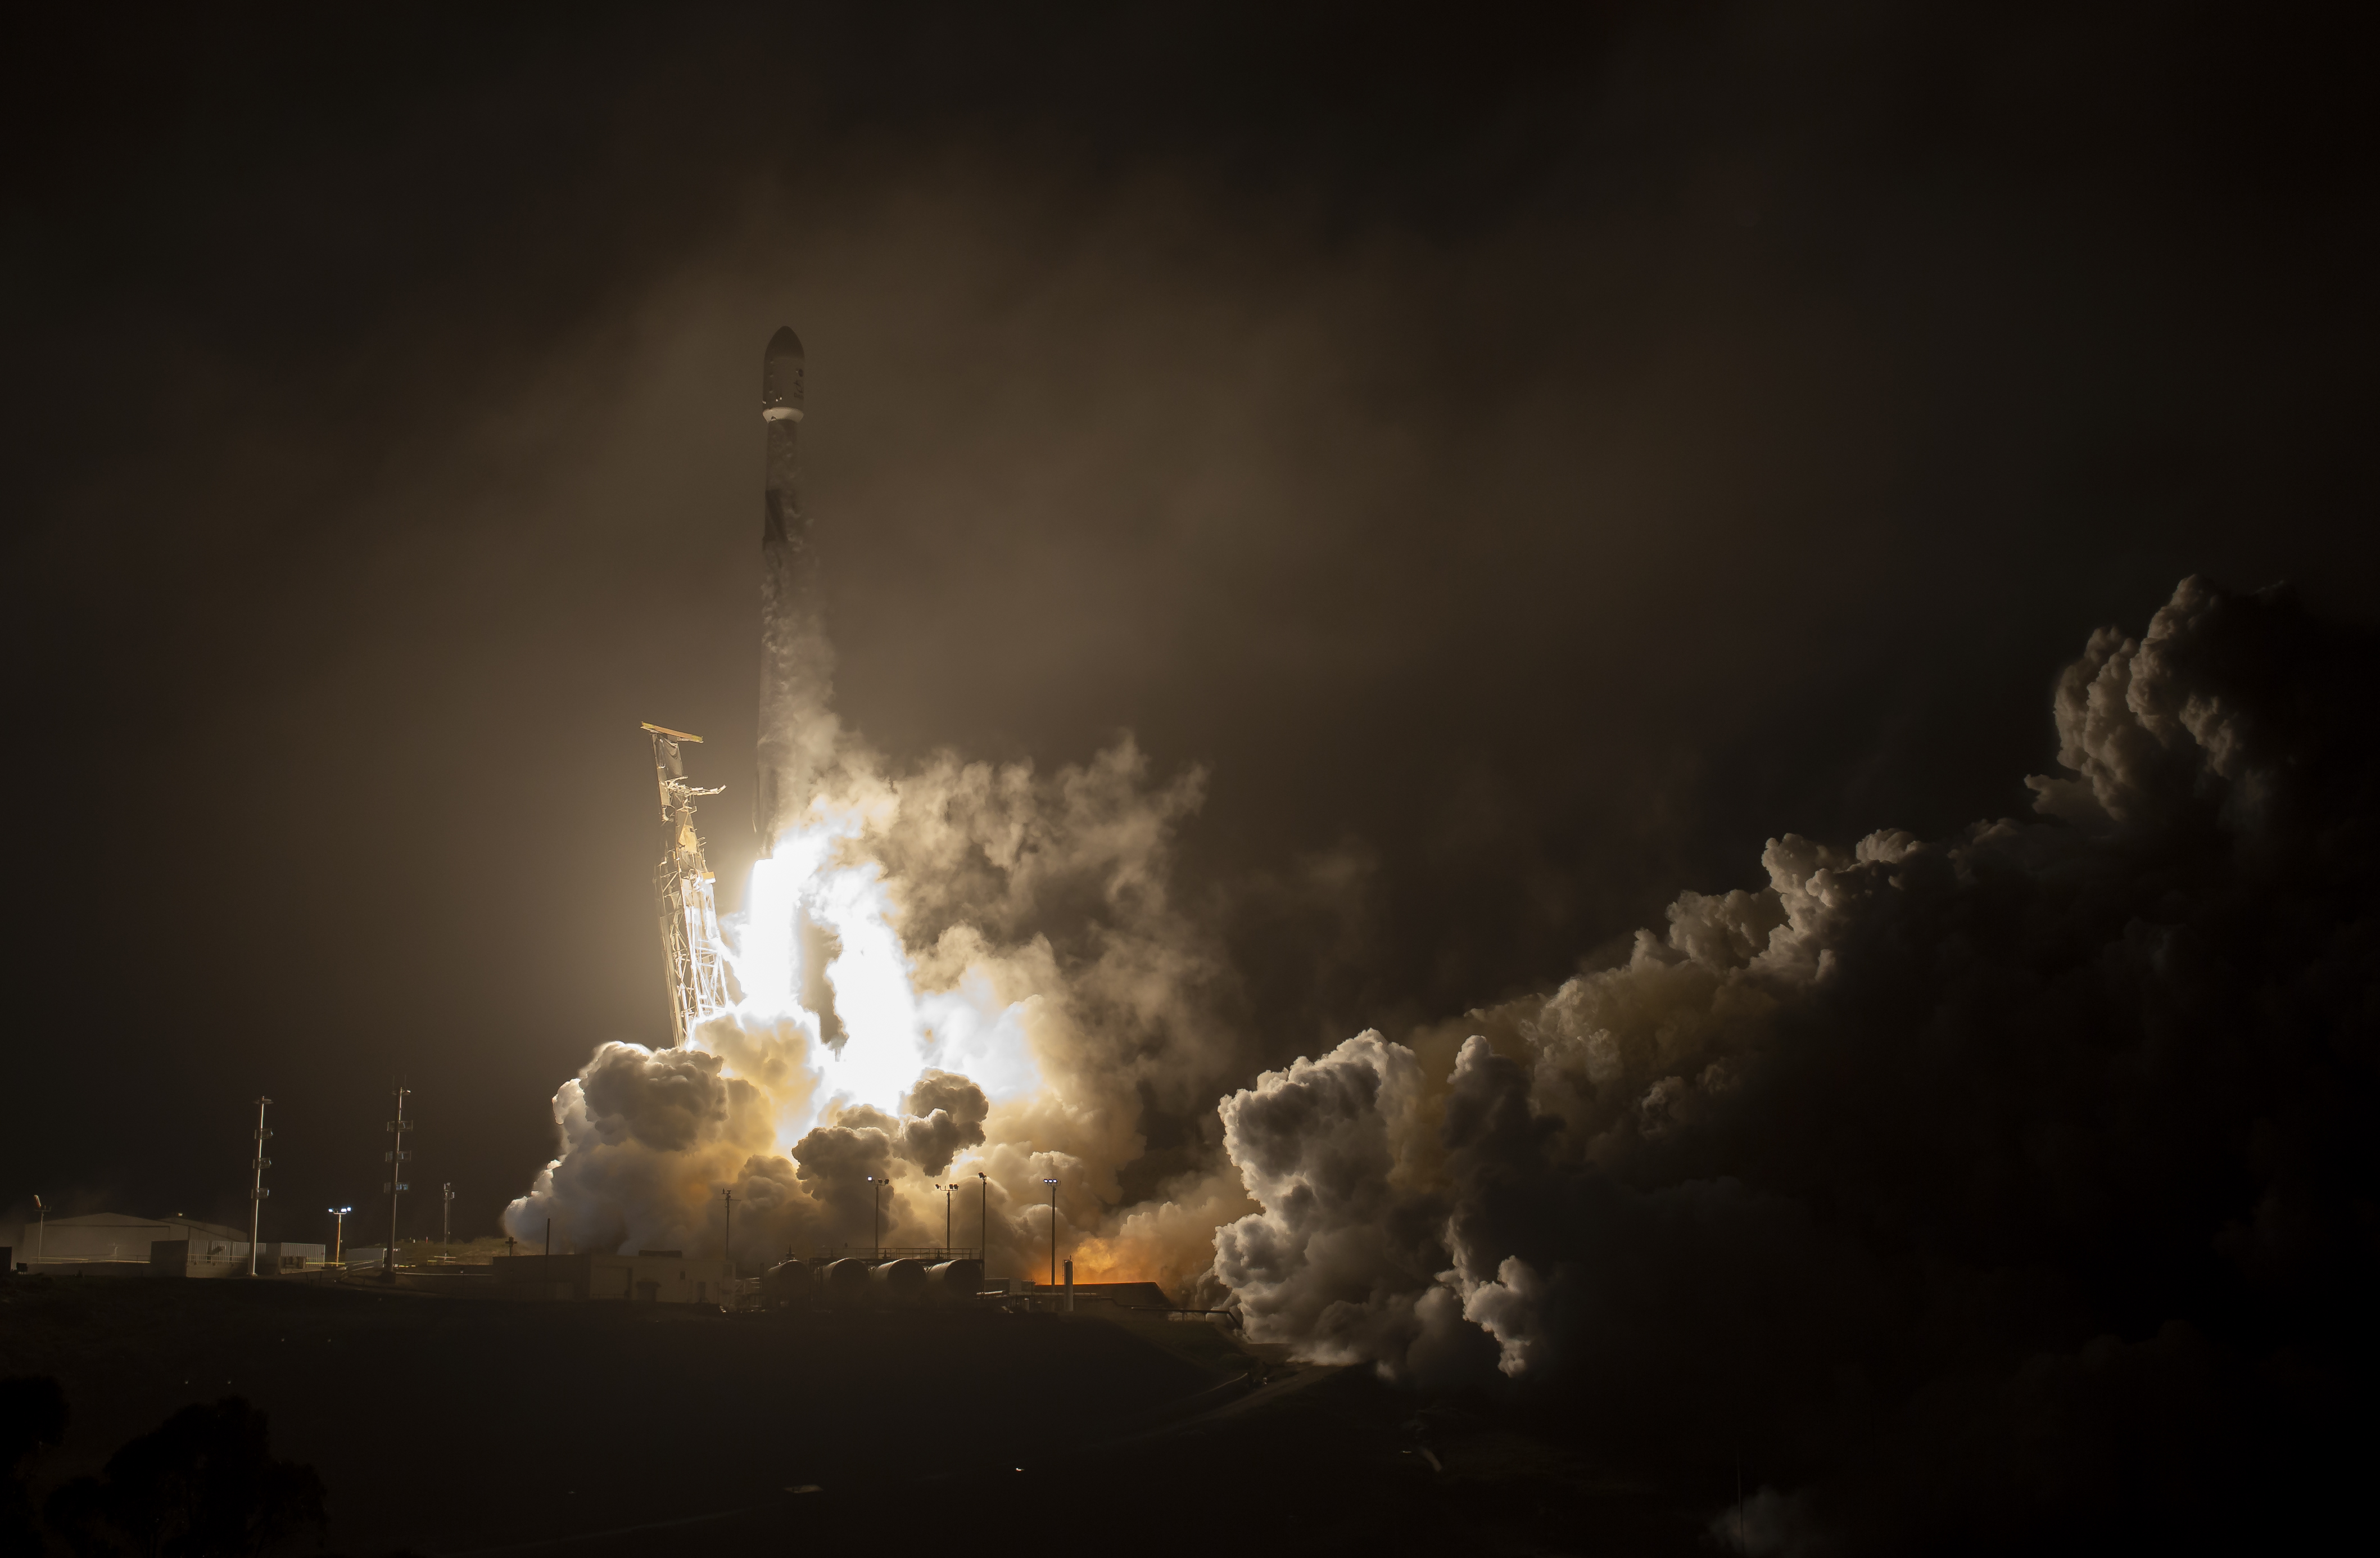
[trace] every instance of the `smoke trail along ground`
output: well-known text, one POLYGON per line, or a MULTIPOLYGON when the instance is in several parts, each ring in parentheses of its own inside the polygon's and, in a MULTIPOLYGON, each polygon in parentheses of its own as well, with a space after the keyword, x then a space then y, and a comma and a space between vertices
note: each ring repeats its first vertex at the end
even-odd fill
POLYGON ((2135 1500, 2192 1541, 2248 1465, 2318 1481, 2325 1391, 2366 1323, 2380 1269, 2380 1178, 2363 1141, 2375 1117, 2374 761, 2368 730, 2371 643, 2313 624, 2282 590, 2237 595, 2187 579, 2138 639, 2102 629, 2056 685, 2059 774, 2033 779, 2037 820, 1986 822, 1938 841, 1884 829, 1842 852, 1788 834, 1767 846, 1765 889, 1679 896, 1663 931, 1639 931, 1626 962, 1397 1044, 1368 1032, 1223 1100, 1226 1148, 1262 1210, 1220 1230, 1214 1272, 1243 1308, 1250 1335, 1424 1385, 1558 1392, 1574 1423, 1670 1465, 1750 1445, 1764 1486, 1747 1514, 1752 1552, 1891 1551, 1947 1534, 2092 1533, 2093 1513, 2135 1500))

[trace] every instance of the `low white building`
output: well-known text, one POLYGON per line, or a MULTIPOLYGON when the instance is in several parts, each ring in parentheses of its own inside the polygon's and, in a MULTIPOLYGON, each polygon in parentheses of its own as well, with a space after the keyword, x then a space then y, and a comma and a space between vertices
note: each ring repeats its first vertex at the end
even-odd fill
POLYGON ((281 1241, 265 1241, 259 1246, 258 1274, 289 1274, 323 1266, 327 1263, 327 1247, 318 1243, 298 1243, 281 1241))
POLYGON ((225 1241, 238 1244, 245 1265, 246 1233, 182 1217, 147 1218, 112 1212, 27 1222, 14 1231, 13 1260, 21 1270, 56 1274, 141 1274, 150 1268, 152 1245, 161 1241, 188 1241, 204 1247, 225 1241))
POLYGON ((157 1240, 151 1247, 149 1272, 151 1275, 191 1278, 245 1276, 248 1271, 248 1246, 245 1240, 232 1241, 216 1238, 157 1240))
MULTIPOLYGON (((245 1240, 204 1239, 156 1240, 151 1247, 149 1275, 192 1278, 249 1275, 249 1248, 245 1240)), ((258 1276, 292 1275, 324 1265, 325 1246, 267 1241, 257 1246, 254 1273, 258 1276)))
MULTIPOLYGON (((148 1218, 104 1212, 26 1223, 15 1232, 12 1259, 18 1270, 56 1275, 247 1275, 249 1248, 245 1232, 181 1217, 148 1218)), ((325 1246, 266 1241, 257 1248, 257 1274, 288 1274, 324 1264, 325 1246)))

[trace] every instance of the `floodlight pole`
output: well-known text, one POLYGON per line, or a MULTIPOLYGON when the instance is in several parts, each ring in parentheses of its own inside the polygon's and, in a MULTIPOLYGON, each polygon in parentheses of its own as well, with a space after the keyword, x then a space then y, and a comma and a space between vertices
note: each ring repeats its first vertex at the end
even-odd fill
POLYGON ((872 1187, 872 1209, 874 1216, 873 1234, 876 1261, 881 1262, 880 1214, 880 1196, 883 1181, 877 1176, 871 1175, 867 1177, 872 1187))
POLYGON ((722 1187, 722 1201, 725 1207, 725 1231, 723 1235, 723 1242, 728 1277, 733 1278, 735 1267, 732 1250, 732 1217, 734 1199, 731 1187, 722 1187))
POLYGON ((258 1120, 255 1133, 256 1149, 252 1162, 251 1221, 248 1274, 251 1277, 257 1276, 257 1244, 260 1232, 261 1202, 270 1193, 261 1187, 261 1174, 271 1162, 263 1155, 264 1144, 273 1133, 264 1126, 265 1109, 273 1102, 269 1098, 260 1097, 254 1101, 258 1108, 258 1120))
POLYGON ((451 1181, 442 1186, 443 1199, 442 1206, 442 1246, 451 1260, 451 1204, 455 1198, 455 1191, 451 1181))
POLYGON ((36 1201, 37 1211, 37 1245, 36 1262, 42 1260, 45 1256, 45 1235, 46 1208, 38 1193, 34 1198, 36 1201))
POLYGON ((334 1217, 334 1265, 343 1265, 343 1237, 344 1217, 354 1210, 350 1207, 326 1208, 327 1211, 334 1217))
POLYGON ((1050 1286, 1054 1290, 1057 1284, 1057 1178, 1052 1177, 1043 1180, 1050 1188, 1050 1286))
POLYGON ((981 1198, 979 1208, 980 1214, 978 1260, 985 1263, 988 1277, 988 1175, 978 1170, 979 1190, 981 1198))

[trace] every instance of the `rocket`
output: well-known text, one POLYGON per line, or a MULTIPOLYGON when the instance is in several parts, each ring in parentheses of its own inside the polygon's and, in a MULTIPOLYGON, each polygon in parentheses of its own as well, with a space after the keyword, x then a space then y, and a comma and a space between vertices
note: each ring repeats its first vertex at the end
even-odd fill
POLYGON ((778 834, 803 811, 835 748, 837 726, 831 707, 833 652, 825 632, 816 554, 808 514, 801 499, 798 435, 804 414, 804 348, 792 328, 782 326, 770 340, 764 353, 761 410, 766 442, 761 599, 761 663, 754 822, 764 855, 771 851, 778 834))

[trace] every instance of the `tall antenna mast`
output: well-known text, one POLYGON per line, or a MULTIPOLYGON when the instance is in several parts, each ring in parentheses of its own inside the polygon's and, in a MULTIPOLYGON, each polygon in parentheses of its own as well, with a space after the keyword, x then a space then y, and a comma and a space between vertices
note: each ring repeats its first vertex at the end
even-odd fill
POLYGON ((397 1253, 398 1205, 402 1193, 411 1188, 404 1177, 407 1171, 406 1165, 413 1153, 404 1146, 406 1136, 414 1130, 414 1124, 405 1117, 406 1100, 411 1091, 399 1081, 393 1089, 395 1117, 385 1126, 392 1138, 392 1147, 383 1156, 390 1168, 391 1179, 381 1187, 390 1196, 390 1228, 380 1280, 386 1283, 395 1283, 397 1253))
POLYGON ((708 867, 694 822, 694 798, 719 794, 722 787, 698 788, 686 784, 678 743, 701 741, 699 736, 645 723, 653 743, 665 851, 654 876, 675 1046, 685 1046, 697 1024, 731 1005, 727 992, 725 948, 715 904, 714 875, 708 867))
POLYGON ((249 1276, 257 1276, 257 1243, 260 1234, 261 1204, 271 1193, 261 1186, 261 1173, 270 1165, 271 1160, 264 1155, 265 1144, 273 1134, 264 1125, 266 1108, 273 1102, 263 1096, 253 1101, 259 1110, 255 1132, 256 1150, 252 1162, 253 1178, 251 1195, 251 1234, 249 1248, 249 1276))

